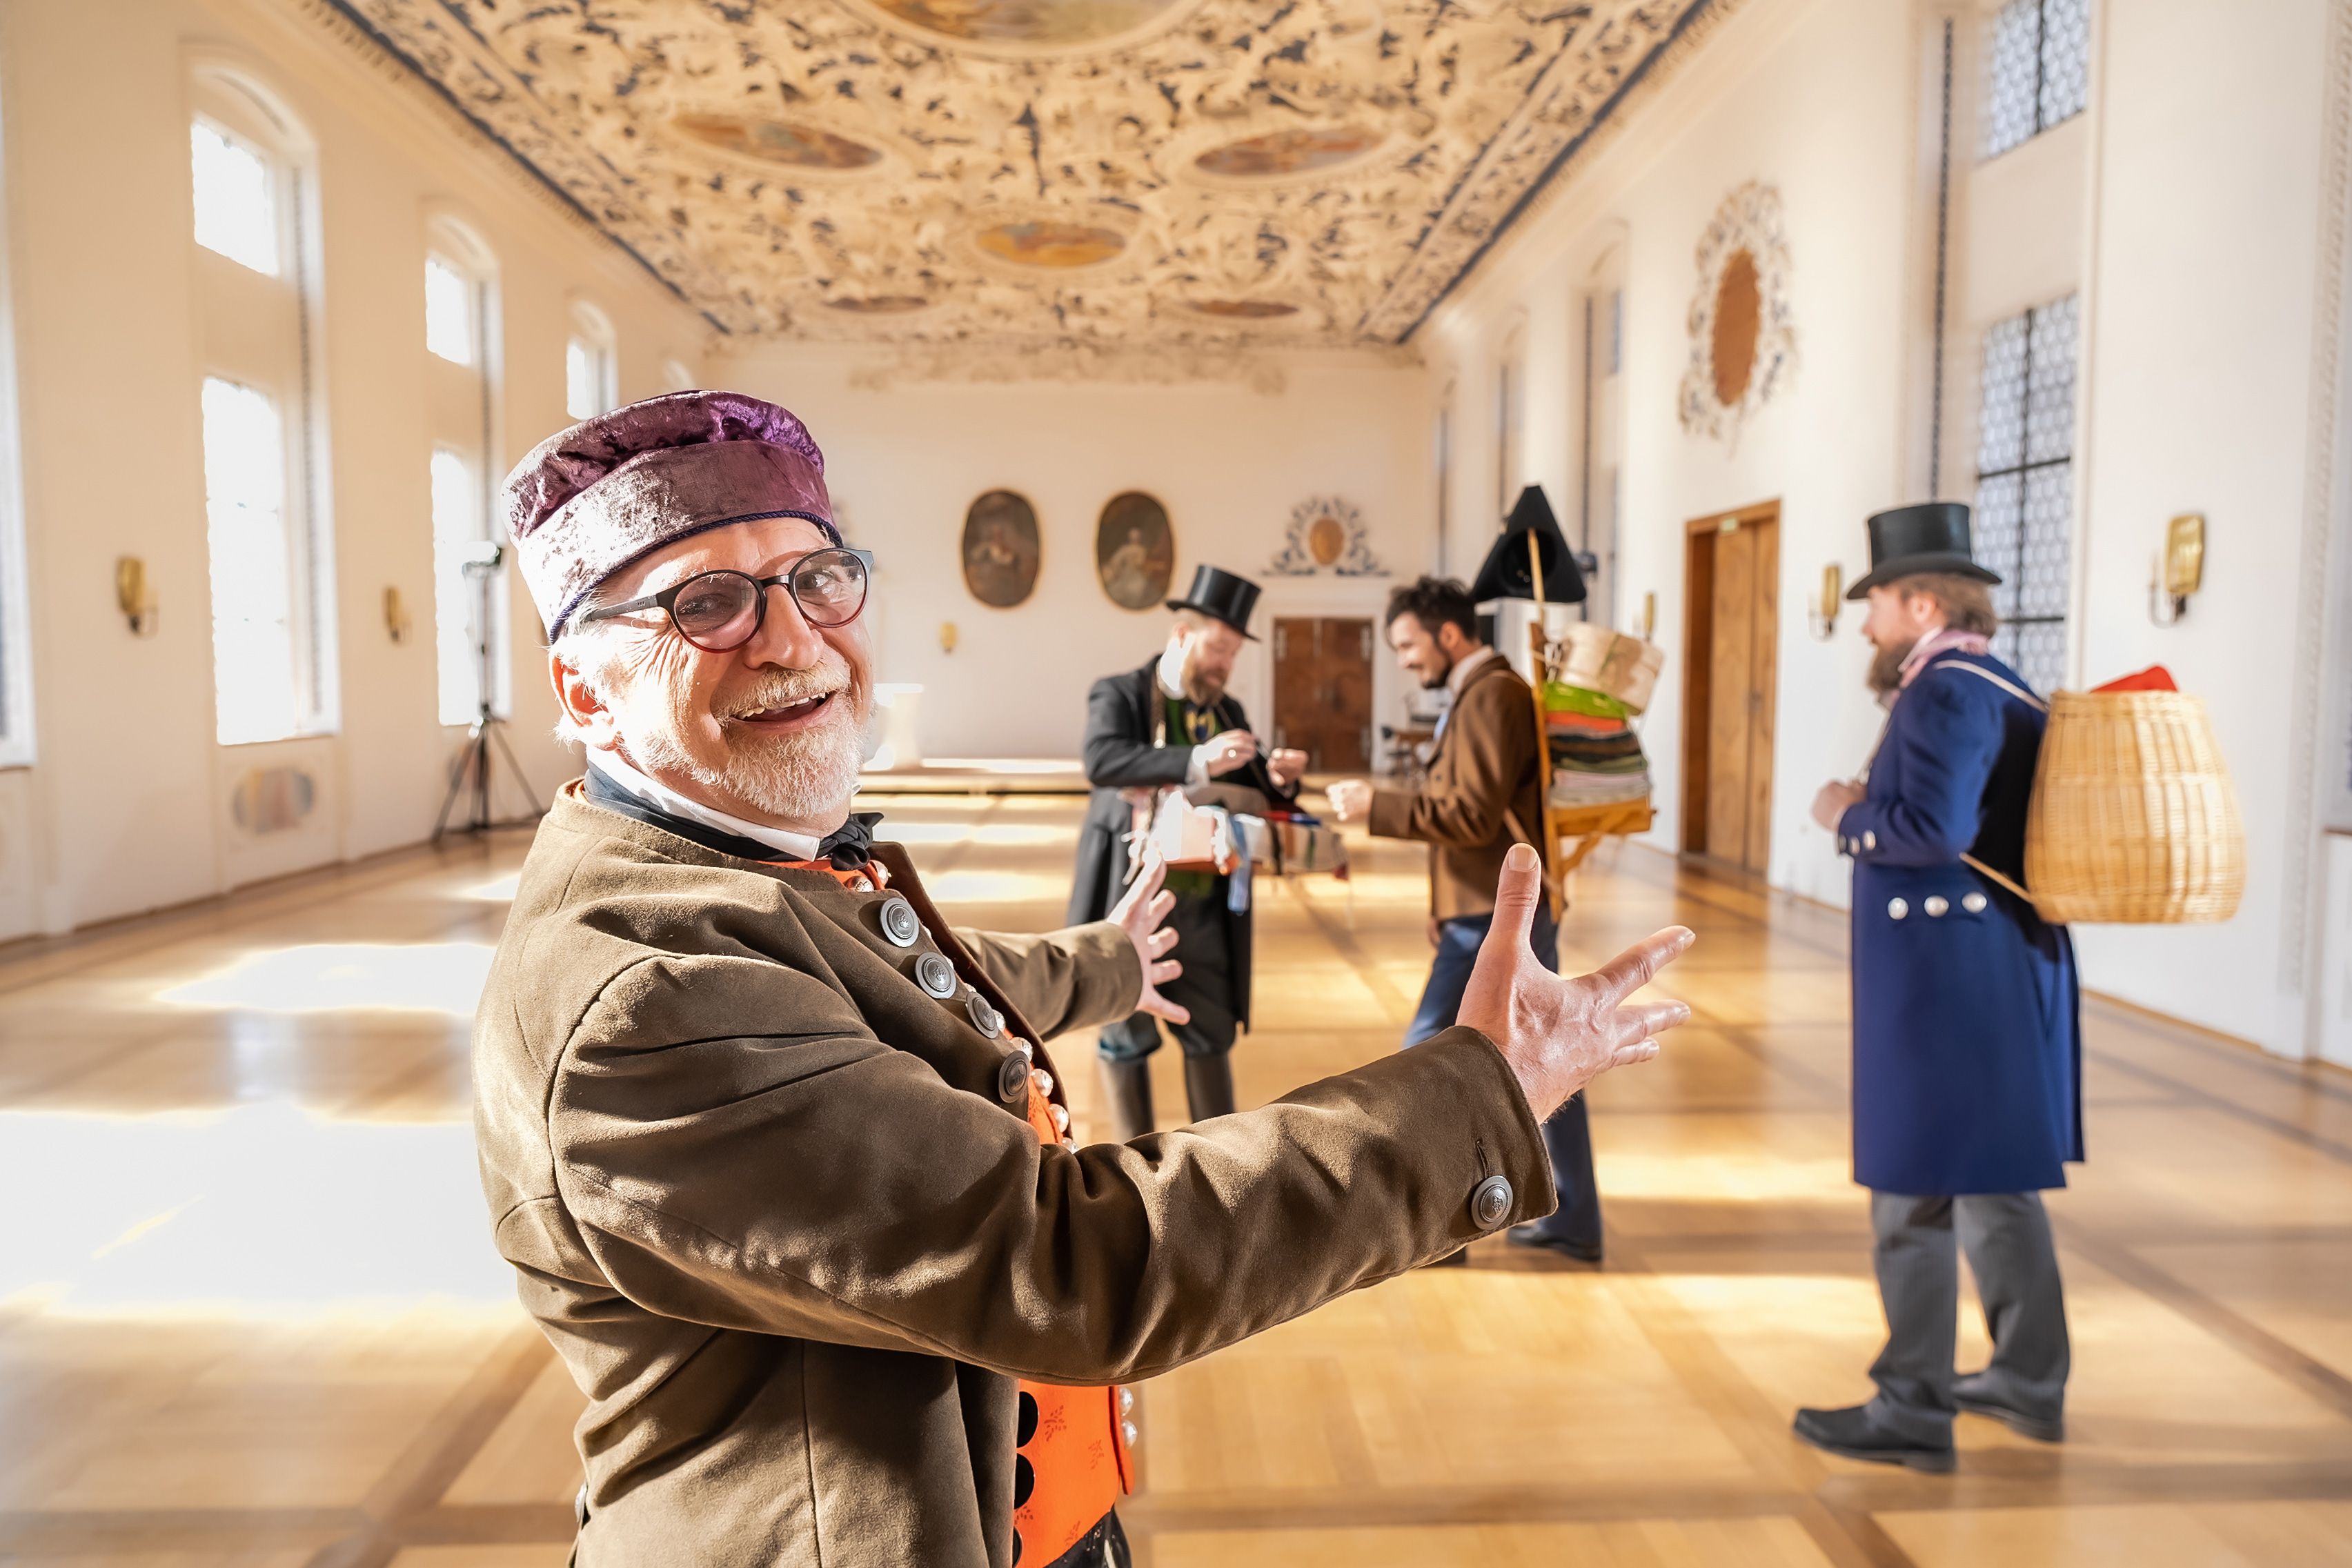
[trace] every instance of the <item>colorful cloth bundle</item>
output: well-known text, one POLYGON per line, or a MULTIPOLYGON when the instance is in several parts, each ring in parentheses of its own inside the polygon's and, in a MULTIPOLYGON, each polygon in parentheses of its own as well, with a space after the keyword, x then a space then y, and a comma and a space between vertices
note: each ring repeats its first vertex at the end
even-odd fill
POLYGON ((1638 738, 1617 703, 1601 694, 1554 683, 1546 689, 1546 724, 1548 750, 1552 771, 1551 800, 1555 807, 1585 807, 1636 801, 1647 798, 1651 789, 1646 759, 1638 738))

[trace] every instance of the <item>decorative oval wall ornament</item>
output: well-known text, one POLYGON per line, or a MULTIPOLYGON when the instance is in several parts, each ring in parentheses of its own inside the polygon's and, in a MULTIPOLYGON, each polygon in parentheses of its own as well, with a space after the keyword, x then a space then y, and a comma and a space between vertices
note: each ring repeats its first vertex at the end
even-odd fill
POLYGON ((670 124, 684 135, 702 144, 750 159, 801 169, 845 173, 866 169, 884 161, 883 152, 812 124, 747 115, 684 111, 673 117, 670 124))
POLYGON ((1132 612, 1160 608, 1167 599, 1175 560, 1171 525, 1165 507, 1153 497, 1140 492, 1128 492, 1113 497, 1103 509, 1098 521, 1096 550, 1098 576, 1107 595, 1115 603, 1132 612))
POLYGON ((1044 220, 1023 220, 997 225, 976 233, 974 242, 987 255, 1022 267, 1064 270, 1095 267, 1115 259, 1127 248, 1127 235, 1116 229, 1080 223, 1044 220))
POLYGON ((1689 361, 1680 387, 1679 412, 1683 427, 1693 434, 1725 439, 1735 450, 1743 423, 1783 389, 1799 361, 1789 289, 1790 263, 1778 188, 1752 181, 1733 191, 1719 206, 1696 249, 1698 287, 1688 314, 1689 361))
POLYGON ((1390 572, 1370 549, 1366 528, 1358 507, 1339 497, 1316 497, 1295 506, 1288 519, 1285 547, 1270 561, 1268 570, 1275 575, 1299 576, 1386 577, 1390 572))
POLYGON ((249 834, 263 835, 296 828, 310 814, 316 800, 315 782, 308 773, 292 765, 247 770, 236 780, 230 796, 231 813, 236 825, 249 834))
POLYGON ((1033 593, 1042 561, 1042 540, 1034 509, 1027 498, 1015 492, 999 489, 982 494, 969 507, 961 538, 962 571, 967 589, 980 603, 1008 610, 1025 601, 1033 593))

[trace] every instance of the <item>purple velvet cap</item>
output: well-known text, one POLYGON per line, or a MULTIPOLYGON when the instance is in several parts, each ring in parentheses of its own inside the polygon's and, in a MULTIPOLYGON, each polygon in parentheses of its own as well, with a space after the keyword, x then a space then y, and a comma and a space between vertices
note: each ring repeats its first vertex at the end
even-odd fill
POLYGON ((822 454, 800 420, 783 408, 735 392, 695 391, 651 398, 578 423, 541 442, 508 476, 501 491, 501 507, 522 574, 552 640, 593 589, 617 571, 669 542, 728 524, 782 517, 805 517, 840 542, 824 478, 822 454))

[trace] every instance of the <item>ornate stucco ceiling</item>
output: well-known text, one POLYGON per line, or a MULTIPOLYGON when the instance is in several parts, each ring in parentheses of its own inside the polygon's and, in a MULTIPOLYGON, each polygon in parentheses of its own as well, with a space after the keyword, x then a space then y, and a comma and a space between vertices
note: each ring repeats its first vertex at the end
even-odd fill
POLYGON ((911 344, 1047 340, 1102 345, 1390 345, 1405 340, 1538 193, 1646 82, 1654 82, 1735 0, 327 0, 725 331, 911 344))

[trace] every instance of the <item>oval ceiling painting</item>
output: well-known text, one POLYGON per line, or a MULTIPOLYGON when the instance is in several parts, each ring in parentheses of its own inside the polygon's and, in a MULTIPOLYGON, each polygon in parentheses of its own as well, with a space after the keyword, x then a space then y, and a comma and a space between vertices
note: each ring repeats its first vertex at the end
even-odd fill
POLYGON ((1033 592, 1040 567, 1042 549, 1037 519, 1032 503, 1015 492, 996 489, 980 496, 969 507, 961 541, 962 569, 966 585, 975 599, 994 608, 1012 608, 1024 601, 1033 592))
POLYGON ((1272 132, 1228 143, 1199 155, 1193 165, 1202 172, 1221 177, 1245 179, 1279 178, 1328 168, 1358 158, 1380 141, 1380 132, 1359 125, 1325 129, 1303 129, 1272 132))
POLYGON ((1107 595, 1118 606, 1134 612, 1158 608, 1166 599, 1174 563, 1172 531, 1167 510, 1155 497, 1139 491, 1116 496, 1105 507, 1098 521, 1097 546, 1097 573, 1107 595))
POLYGON ((904 313, 927 308, 930 301, 924 297, 915 296, 886 295, 866 297, 836 297, 824 301, 826 308, 834 310, 862 315, 886 315, 904 313))
POLYGON ((1221 319, 1267 319, 1296 314, 1298 307, 1276 301, 1242 300, 1198 300, 1189 302, 1189 308, 1199 314, 1221 319))
POLYGON ((884 154, 878 150, 812 126, 755 117, 688 112, 675 117, 672 122, 677 130, 701 142, 742 156, 794 167, 847 172, 880 162, 884 154))
POLYGON ((875 0, 887 15, 924 31, 967 43, 1045 47, 1064 47, 1104 42, 1145 27, 1185 4, 1188 0, 875 0))
POLYGON ((1064 269, 1093 266, 1116 257, 1126 248, 1126 236, 1116 230, 1083 225, 1054 222, 1020 222, 1000 225, 981 232, 975 239, 982 249, 1002 259, 1025 267, 1064 269))

